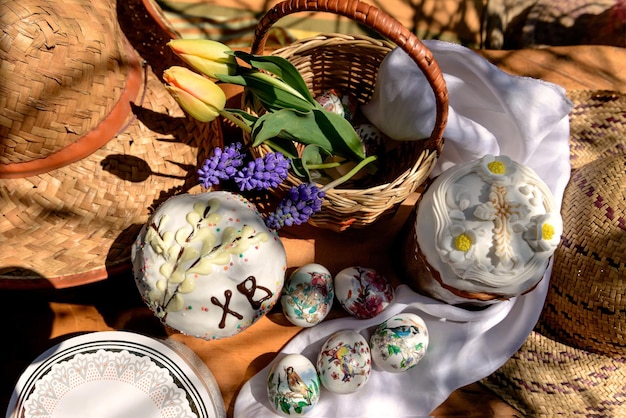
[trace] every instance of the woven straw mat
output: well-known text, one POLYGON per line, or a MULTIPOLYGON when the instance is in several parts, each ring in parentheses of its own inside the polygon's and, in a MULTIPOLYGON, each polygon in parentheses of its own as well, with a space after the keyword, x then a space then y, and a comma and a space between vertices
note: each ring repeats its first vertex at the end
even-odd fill
POLYGON ((115 1, 63 0, 0 0, 2 31, 0 109, 0 287, 12 288, 51 287, 61 288, 100 280, 130 267, 130 247, 141 225, 146 222, 150 211, 170 195, 187 190, 197 184, 195 169, 208 151, 222 141, 218 123, 201 124, 186 117, 150 67, 143 68, 136 50, 152 48, 158 57, 141 57, 162 67, 166 64, 162 50, 169 37, 158 30, 137 1, 123 2, 124 19, 118 21, 115 1), (121 28, 132 28, 128 34, 144 33, 143 45, 132 47, 121 28))
POLYGON ((571 115, 571 156, 573 172, 565 191, 562 210, 564 225, 562 241, 554 256, 554 265, 545 305, 538 324, 520 350, 501 368, 482 382, 511 405, 528 416, 552 416, 556 415, 606 417, 626 416, 626 272, 626 95, 607 91, 573 91, 568 93, 575 105, 571 115))

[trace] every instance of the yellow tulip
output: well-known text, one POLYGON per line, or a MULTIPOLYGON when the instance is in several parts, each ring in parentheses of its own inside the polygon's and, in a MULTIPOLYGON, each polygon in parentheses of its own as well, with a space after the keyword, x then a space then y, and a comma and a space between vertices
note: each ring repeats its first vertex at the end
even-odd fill
POLYGON ((192 117, 202 122, 209 122, 215 119, 224 109, 226 102, 226 97, 224 91, 211 80, 184 67, 175 66, 169 68, 164 72, 163 77, 166 83, 166 88, 183 109, 192 117))
POLYGON ((237 62, 235 56, 229 53, 231 50, 228 46, 216 41, 201 39, 175 39, 168 42, 168 45, 175 54, 197 71, 211 78, 217 78, 215 74, 235 75, 237 70, 237 62))

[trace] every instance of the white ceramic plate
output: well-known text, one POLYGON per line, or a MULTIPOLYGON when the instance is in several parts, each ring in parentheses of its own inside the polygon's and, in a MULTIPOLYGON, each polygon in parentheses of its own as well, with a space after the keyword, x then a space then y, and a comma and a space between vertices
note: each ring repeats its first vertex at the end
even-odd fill
POLYGON ((51 348, 38 357, 26 370, 19 379, 11 398, 6 414, 7 418, 47 417, 54 418, 90 417, 97 418, 114 417, 118 418, 157 417, 161 418, 226 417, 222 396, 214 378, 207 367, 192 352, 180 343, 163 341, 125 331, 107 331, 87 334, 71 338, 51 348))

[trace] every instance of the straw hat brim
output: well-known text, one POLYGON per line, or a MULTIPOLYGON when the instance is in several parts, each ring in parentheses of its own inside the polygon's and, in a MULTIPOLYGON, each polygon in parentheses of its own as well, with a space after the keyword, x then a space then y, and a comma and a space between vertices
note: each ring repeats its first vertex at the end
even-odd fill
POLYGON ((538 332, 532 332, 518 352, 504 365, 491 375, 480 382, 525 416, 531 417, 578 416, 611 417, 624 416, 626 412, 626 401, 624 397, 624 382, 626 382, 626 358, 607 356, 581 350, 548 337, 538 332))
POLYGON ((624 389, 626 378, 626 270, 626 139, 626 94, 606 91, 575 91, 567 93, 575 105, 570 115, 570 142, 572 175, 564 194, 562 212, 564 227, 561 243, 555 252, 553 268, 545 304, 537 326, 517 353, 496 372, 481 382, 526 416, 626 416, 626 400, 624 389))
MULTIPOLYGON (((39 174, 0 179, 0 194, 2 213, 0 220, 0 288, 32 288, 49 287, 62 288, 98 281, 130 268, 130 251, 133 240, 153 209, 170 196, 188 190, 197 184, 196 168, 210 150, 222 142, 220 123, 200 123, 186 116, 164 87, 152 68, 142 65, 135 46, 130 53, 128 89, 133 92, 132 77, 137 78, 136 94, 125 100, 126 114, 119 122, 121 128, 103 140, 103 146, 79 160, 39 174)), ((167 59, 152 61, 161 71, 167 64, 167 59)), ((93 130, 112 130, 106 120, 93 130)), ((159 34, 159 28, 155 25, 142 33, 159 34)), ((162 49, 165 44, 152 36, 149 40, 162 49)), ((133 18, 146 15, 136 9, 133 18)), ((152 47, 143 40, 142 48, 152 47)), ((146 30, 136 26, 137 31, 146 30)), ((161 36, 166 40, 168 33, 161 36)))

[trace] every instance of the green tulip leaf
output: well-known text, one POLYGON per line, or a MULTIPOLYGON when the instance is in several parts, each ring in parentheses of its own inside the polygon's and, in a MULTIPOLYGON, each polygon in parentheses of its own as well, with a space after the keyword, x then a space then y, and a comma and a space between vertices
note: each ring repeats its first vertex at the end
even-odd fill
POLYGON ((302 159, 300 158, 294 158, 290 160, 291 165, 291 169, 294 175, 297 177, 306 181, 310 181, 309 174, 302 164, 302 159))
POLYGON ((351 123, 340 114, 324 110, 314 109, 311 111, 315 114, 316 124, 319 124, 321 130, 326 133, 333 144, 333 148, 340 152, 332 154, 346 157, 359 162, 365 158, 365 152, 360 138, 351 123))
POLYGON ((271 112, 282 109, 294 109, 302 111, 308 111, 319 106, 312 103, 308 100, 297 90, 293 88, 283 81, 272 76, 258 71, 246 69, 242 69, 235 75, 230 75, 222 74, 216 75, 219 81, 236 85, 242 86, 250 90, 261 103, 265 109, 271 112))
POLYGON ((315 109, 306 112, 302 112, 291 109, 284 109, 266 114, 260 117, 252 130, 253 146, 257 146, 264 142, 277 137, 301 143, 305 145, 313 144, 318 146, 329 154, 341 156, 357 162, 361 161, 365 158, 364 151, 357 133, 348 121, 339 115, 327 111, 315 109))
POLYGON ((317 168, 324 163, 324 159, 332 155, 329 152, 322 148, 316 145, 311 144, 306 146, 303 150, 301 158, 301 164, 302 168, 306 173, 306 179, 312 179, 311 170, 319 169, 317 168))
POLYGON ((252 130, 253 146, 255 147, 266 141, 277 137, 301 143, 305 145, 311 144, 315 144, 332 152, 332 143, 321 130, 319 126, 312 126, 316 125, 314 116, 312 112, 303 112, 292 109, 282 109, 275 112, 265 114, 261 116, 255 125, 252 130))
POLYGON ((313 97, 310 92, 300 73, 293 64, 283 57, 277 56, 254 55, 243 51, 235 51, 235 56, 246 62, 253 67, 272 73, 295 89, 312 104, 316 105, 318 104, 313 97))
POLYGON ((239 116, 240 118, 247 126, 252 127, 257 121, 258 120, 258 116, 251 115, 251 114, 247 112, 240 109, 232 108, 227 108, 226 111, 239 116))
POLYGON ((277 137, 270 139, 263 142, 267 145, 275 152, 280 152, 286 157, 293 160, 299 158, 298 151, 293 141, 284 138, 277 137))
POLYGON ((322 148, 316 145, 307 145, 303 150, 302 155, 303 165, 307 166, 323 164, 324 157, 321 155, 329 156, 331 155, 322 148))

